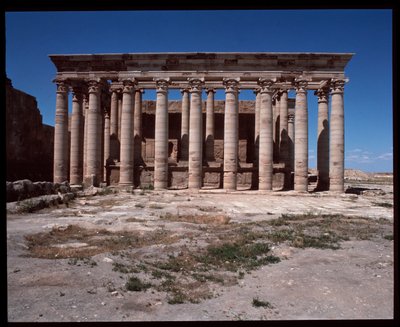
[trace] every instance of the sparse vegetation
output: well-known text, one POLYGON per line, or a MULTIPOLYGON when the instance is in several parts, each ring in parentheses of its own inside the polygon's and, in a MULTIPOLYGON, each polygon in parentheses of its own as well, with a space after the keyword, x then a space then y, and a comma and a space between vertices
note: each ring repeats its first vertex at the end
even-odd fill
POLYGON ((75 225, 69 225, 65 228, 60 229, 55 226, 51 231, 38 233, 25 236, 27 243, 30 256, 51 259, 78 258, 90 257, 100 253, 109 252, 117 252, 129 248, 137 248, 152 244, 158 244, 162 243, 166 244, 177 241, 177 237, 171 236, 169 232, 161 230, 156 230, 143 235, 138 232, 127 231, 113 232, 103 229, 88 229, 75 225), (68 242, 72 241, 77 242, 85 242, 87 245, 80 247, 68 247, 68 242), (63 243, 67 246, 60 247, 63 243))
POLYGON ((259 300, 258 298, 253 298, 252 305, 255 307, 260 307, 271 308, 272 310, 273 306, 269 303, 271 302, 259 300))
POLYGON ((71 258, 68 260, 68 264, 71 265, 75 265, 80 266, 83 264, 87 265, 91 267, 97 266, 97 262, 95 261, 91 258, 84 257, 82 258, 71 258))
MULTIPOLYGON (((146 282, 133 275, 126 281, 125 290, 140 292, 154 286, 154 290, 167 292, 169 304, 176 304, 188 302, 197 303, 203 299, 215 296, 209 289, 213 283, 227 286, 237 284, 238 280, 244 278, 245 273, 257 269, 261 266, 280 262, 280 258, 271 253, 272 244, 285 243, 290 246, 301 248, 313 247, 323 249, 339 249, 341 241, 351 239, 366 239, 380 235, 388 240, 391 236, 378 233, 380 226, 391 223, 386 220, 373 220, 360 217, 348 217, 340 215, 320 215, 308 213, 300 215, 283 215, 275 219, 240 224, 230 221, 229 217, 221 213, 197 215, 167 213, 160 217, 165 221, 183 222, 193 224, 187 231, 181 233, 160 229, 150 232, 122 231, 114 232, 103 229, 86 229, 76 225, 70 225, 65 228, 54 228, 50 231, 26 236, 30 255, 43 258, 70 258, 69 263, 75 265, 86 264, 90 265, 90 257, 99 253, 110 252, 121 257, 123 261, 113 263, 113 271, 123 274, 139 274, 147 279, 151 277, 152 283, 146 282), (132 249, 137 249, 162 243, 168 257, 132 254, 132 249), (87 244, 81 247, 67 247, 70 242, 79 242, 87 244), (190 239, 189 245, 173 245, 183 239, 190 239), (167 245, 172 246, 169 251, 167 245)), ((258 307, 271 307, 269 302, 253 299, 253 306, 258 307)), ((129 217, 124 222, 142 222, 145 220, 129 217)), ((153 202, 149 207, 153 209, 161 209, 162 205, 153 202)))
POLYGON ((152 286, 150 283, 146 283, 142 282, 139 278, 135 276, 131 276, 126 283, 125 286, 128 291, 133 291, 137 292, 144 291, 152 286))
POLYGON ((162 218, 161 216, 162 219, 172 221, 186 222, 196 224, 202 224, 221 225, 225 225, 229 223, 230 219, 229 217, 223 214, 213 215, 175 215, 170 213, 166 213, 162 218))
POLYGON ((382 202, 373 202, 373 205, 386 208, 393 208, 393 204, 392 203, 382 202))
POLYGON ((150 209, 163 209, 164 207, 162 205, 155 203, 151 204, 149 206, 150 209))
POLYGON ((98 190, 97 195, 98 195, 102 196, 116 193, 117 191, 109 187, 105 187, 98 190))

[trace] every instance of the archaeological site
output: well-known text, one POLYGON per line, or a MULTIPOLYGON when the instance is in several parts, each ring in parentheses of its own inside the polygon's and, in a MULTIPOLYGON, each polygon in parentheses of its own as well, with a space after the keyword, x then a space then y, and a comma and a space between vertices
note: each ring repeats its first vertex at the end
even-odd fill
POLYGON ((152 186, 156 189, 181 189, 222 188, 226 190, 250 189, 312 191, 308 189, 308 125, 307 90, 313 90, 318 103, 318 172, 316 190, 344 192, 344 107, 343 98, 344 86, 347 81, 344 70, 352 55, 343 53, 132 53, 128 54, 49 55, 58 70, 54 81, 57 85, 56 116, 54 146, 54 182, 68 181, 73 185, 97 186, 101 184, 135 187, 152 186), (182 101, 168 101, 168 91, 176 88, 182 92, 182 101), (254 101, 240 101, 240 90, 254 90, 254 101), (156 91, 156 100, 143 102, 142 94, 150 89, 156 91), (225 101, 214 101, 214 93, 221 88, 225 93, 225 101), (72 115, 69 120, 68 91, 72 91, 72 115), (290 89, 296 90, 295 99, 287 98, 290 89), (202 100, 203 89, 208 97, 202 100))
POLYGON ((7 104, 7 319, 11 322, 66 322, 292 320, 355 320, 394 319, 394 202, 392 173, 370 173, 345 168, 344 89, 349 79, 344 73, 353 53, 320 53, 218 52, 208 53, 49 54, 56 71, 52 86, 55 92, 55 127, 43 125, 35 97, 12 87, 10 79, 6 84, 7 104), (309 166, 310 135, 317 135, 316 168, 309 166), (314 131, 309 130, 309 119, 318 123, 314 131), (311 107, 307 100, 315 101, 316 113, 311 107))

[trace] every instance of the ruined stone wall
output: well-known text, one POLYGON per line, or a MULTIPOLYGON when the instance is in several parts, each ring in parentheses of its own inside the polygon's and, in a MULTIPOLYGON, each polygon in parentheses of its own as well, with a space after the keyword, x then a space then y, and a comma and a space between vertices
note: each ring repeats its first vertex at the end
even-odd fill
POLYGON ((6 177, 7 181, 14 181, 22 179, 28 179, 34 181, 52 181, 53 177, 54 127, 48 125, 42 124, 42 117, 38 108, 36 99, 32 96, 14 88, 11 83, 11 79, 6 78, 6 163, 7 167, 6 172, 6 177))

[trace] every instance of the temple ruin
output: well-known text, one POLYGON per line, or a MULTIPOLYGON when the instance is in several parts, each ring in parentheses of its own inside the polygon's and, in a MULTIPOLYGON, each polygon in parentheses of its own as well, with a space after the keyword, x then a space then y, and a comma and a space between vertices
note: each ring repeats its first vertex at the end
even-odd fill
POLYGON ((344 85, 348 81, 343 71, 353 54, 347 53, 130 53, 116 54, 49 55, 58 70, 54 81, 57 85, 55 133, 54 140, 54 182, 69 181, 72 185, 98 186, 101 182, 126 188, 152 186, 156 189, 185 188, 196 190, 203 188, 222 188, 226 190, 249 189, 267 190, 292 189, 302 192, 309 191, 308 182, 308 118, 307 91, 314 91, 318 105, 317 163, 318 177, 316 190, 344 192, 344 108, 343 97, 344 85), (182 92, 182 101, 168 101, 168 91, 176 88, 182 92), (240 90, 254 90, 254 101, 240 101, 240 90), (150 89, 157 91, 155 101, 142 101, 143 92, 150 89), (218 89, 225 91, 225 101, 213 99, 218 89), (68 117, 68 93, 72 90, 72 116, 68 117), (295 90, 295 99, 288 98, 288 90, 295 90))
POLYGON ((50 181, 53 177, 53 173, 54 127, 42 123, 42 116, 35 97, 13 87, 11 80, 6 77, 5 89, 6 101, 5 105, 6 133, 6 181, 13 181, 28 179, 35 181, 50 181))

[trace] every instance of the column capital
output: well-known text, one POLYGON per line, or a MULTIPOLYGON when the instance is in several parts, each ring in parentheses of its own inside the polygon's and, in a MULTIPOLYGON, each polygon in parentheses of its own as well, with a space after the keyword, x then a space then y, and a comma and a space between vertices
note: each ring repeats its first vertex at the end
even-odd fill
POLYGON ((180 89, 181 94, 183 95, 185 93, 189 93, 189 89, 187 88, 184 88, 180 89))
POLYGON ((329 93, 329 89, 326 87, 322 88, 321 88, 315 91, 314 93, 318 98, 318 103, 327 102, 328 102, 329 93))
POLYGON ((263 78, 259 78, 258 82, 257 82, 260 87, 260 92, 263 93, 271 93, 273 92, 272 85, 274 84, 275 80, 271 79, 263 78))
POLYGON ((307 91, 308 81, 306 79, 300 78, 296 78, 294 82, 295 90, 296 88, 296 93, 306 93, 307 91))
POLYGON ((201 93, 203 85, 204 85, 204 78, 188 78, 188 80, 190 87, 190 93, 201 93))
POLYGON ((88 93, 99 93, 101 89, 100 81, 98 80, 89 80, 88 83, 88 93))
POLYGON ((295 118, 295 115, 293 113, 289 113, 291 114, 288 114, 288 121, 289 123, 293 123, 295 118))
POLYGON ((157 78, 152 79, 156 82, 156 91, 157 93, 161 92, 165 92, 164 93, 168 91, 168 87, 170 83, 170 78, 165 78, 163 79, 157 78))
POLYGON ((214 88, 206 88, 206 92, 207 94, 211 92, 215 94, 216 92, 214 88))
POLYGON ((145 92, 146 91, 142 88, 136 88, 135 91, 136 93, 140 92, 138 93, 144 94, 145 92))
POLYGON ((239 86, 240 78, 224 78, 223 80, 223 84, 225 87, 225 92, 227 93, 238 92, 238 91, 239 86))
POLYGON ((114 81, 110 83, 109 90, 114 93, 114 92, 117 93, 121 93, 122 91, 123 86, 122 82, 118 81, 114 81))
POLYGON ((343 79, 332 79, 329 85, 331 90, 332 95, 333 94, 338 93, 343 93, 344 91, 344 87, 345 83, 349 80, 343 79))
POLYGON ((261 89, 259 86, 257 89, 256 87, 253 91, 254 94, 257 95, 260 93, 261 89))
POLYGON ((122 80, 123 84, 122 94, 123 93, 133 93, 136 84, 136 80, 133 78, 129 78, 131 79, 126 79, 122 80))
POLYGON ((57 89, 56 93, 68 93, 69 87, 69 86, 66 81, 56 81, 57 89))

